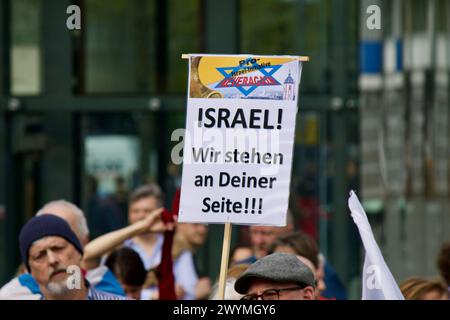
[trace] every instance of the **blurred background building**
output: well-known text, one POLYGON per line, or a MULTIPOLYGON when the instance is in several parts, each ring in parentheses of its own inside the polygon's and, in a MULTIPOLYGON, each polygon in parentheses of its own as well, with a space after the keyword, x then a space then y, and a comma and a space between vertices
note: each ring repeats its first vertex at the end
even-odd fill
MULTIPOLYGON (((21 225, 47 201, 63 198, 79 204, 86 212, 93 237, 126 224, 127 192, 140 184, 155 180, 166 190, 168 204, 179 182, 181 168, 170 163, 171 148, 179 141, 170 141, 173 130, 184 127, 187 83, 187 61, 181 59, 181 53, 242 53, 310 55, 311 61, 304 65, 300 91, 290 204, 297 225, 318 239, 322 251, 336 268, 353 298, 359 296, 362 260, 361 243, 347 208, 348 190, 355 189, 361 197, 388 264, 399 282, 412 275, 436 275, 435 256, 442 241, 450 239, 450 145, 449 112, 450 2, 443 0, 382 1, 378 0, 108 0, 0 0, 0 284, 5 283, 14 273, 19 262, 18 235, 21 225), (81 30, 66 29, 67 8, 71 3, 81 7, 81 30), (366 11, 371 4, 381 7, 381 29, 370 30, 366 23, 371 14, 366 11)), ((201 253, 202 272, 216 277, 219 267, 222 237, 211 237, 201 253)), ((241 234, 235 226, 233 239, 237 243, 241 234)), ((211 232, 222 232, 223 226, 211 226, 211 232)))

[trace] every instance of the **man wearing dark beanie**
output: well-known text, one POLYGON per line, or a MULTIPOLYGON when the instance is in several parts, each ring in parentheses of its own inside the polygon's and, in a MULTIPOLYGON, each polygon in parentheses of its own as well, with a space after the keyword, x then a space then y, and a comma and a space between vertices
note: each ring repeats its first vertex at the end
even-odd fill
POLYGON ((19 236, 20 250, 23 262, 30 273, 37 282, 45 300, 111 300, 122 299, 121 297, 109 294, 90 288, 82 274, 80 265, 82 260, 83 253, 83 249, 78 239, 66 221, 54 215, 48 214, 31 218, 23 227, 19 236))

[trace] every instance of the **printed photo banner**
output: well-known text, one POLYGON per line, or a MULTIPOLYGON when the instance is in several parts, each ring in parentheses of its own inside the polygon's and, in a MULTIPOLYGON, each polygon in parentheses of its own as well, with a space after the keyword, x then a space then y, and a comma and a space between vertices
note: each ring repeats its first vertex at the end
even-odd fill
POLYGON ((182 183, 179 216, 179 222, 251 224, 279 226, 285 226, 288 203, 299 86, 302 65, 298 56, 219 55, 218 55, 189 55, 189 79, 186 126, 184 141, 182 183))

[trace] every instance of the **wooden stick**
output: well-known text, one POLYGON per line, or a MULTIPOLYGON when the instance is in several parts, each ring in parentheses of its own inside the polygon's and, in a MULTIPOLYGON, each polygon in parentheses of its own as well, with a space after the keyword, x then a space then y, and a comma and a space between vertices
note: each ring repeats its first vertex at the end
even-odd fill
POLYGON ((232 227, 231 223, 227 222, 224 227, 224 233, 221 263, 219 281, 219 298, 220 300, 224 300, 227 275, 228 267, 229 256, 231 237, 231 233, 232 227))
MULTIPOLYGON (((304 62, 310 61, 310 57, 308 56, 298 56, 298 60, 304 62)), ((182 54, 181 57, 183 59, 189 59, 189 54, 182 54)))

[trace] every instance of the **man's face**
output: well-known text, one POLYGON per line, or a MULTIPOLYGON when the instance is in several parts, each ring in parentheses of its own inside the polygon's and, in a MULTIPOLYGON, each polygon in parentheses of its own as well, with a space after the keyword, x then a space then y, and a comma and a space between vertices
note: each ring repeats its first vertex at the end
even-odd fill
POLYGON ((55 295, 61 295, 69 290, 67 286, 67 279, 70 274, 66 272, 67 268, 72 265, 80 266, 82 257, 72 244, 61 237, 55 236, 49 236, 39 240, 32 244, 29 251, 29 263, 31 274, 38 284, 43 287, 51 293, 55 295))
POLYGON ((132 224, 136 222, 144 219, 152 212, 157 209, 161 207, 161 206, 158 200, 154 197, 147 197, 138 200, 131 204, 130 203, 129 210, 129 223, 132 224))
POLYGON ((189 243, 191 245, 197 247, 203 245, 206 240, 208 233, 208 226, 204 224, 192 223, 182 223, 178 225, 179 232, 183 235, 183 236, 189 243))
POLYGON ((278 227, 260 226, 250 226, 250 238, 253 249, 255 255, 258 259, 267 255, 270 246, 277 238, 280 233, 283 229, 278 227))
MULTIPOLYGON (((298 284, 292 282, 290 283, 281 283, 267 280, 259 279, 254 279, 251 284, 246 294, 247 295, 260 295, 264 292, 271 289, 278 289, 297 288, 299 289, 292 290, 280 291, 278 297, 279 295, 279 300, 314 300, 314 289, 309 286, 305 288, 301 289, 298 284)), ((276 300, 276 295, 271 296, 276 300)))

